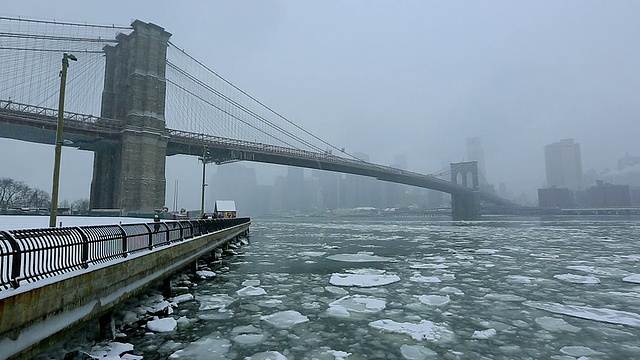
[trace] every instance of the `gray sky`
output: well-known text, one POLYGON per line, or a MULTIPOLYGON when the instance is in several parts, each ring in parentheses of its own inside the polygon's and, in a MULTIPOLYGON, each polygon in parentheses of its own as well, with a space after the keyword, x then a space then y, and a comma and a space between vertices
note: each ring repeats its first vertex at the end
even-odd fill
MULTIPOLYGON (((563 138, 572 138, 581 145, 584 170, 615 167, 616 161, 627 153, 640 156, 640 100, 640 21, 640 1, 455 1, 262 1, 76 1, 22 1, 4 2, 0 15, 127 25, 134 19, 156 23, 172 33, 172 42, 182 48, 232 82, 308 130, 347 151, 368 153, 372 162, 390 164, 395 154, 407 154, 409 169, 430 174, 442 168, 442 164, 466 159, 466 137, 480 136, 485 152, 487 179, 494 183, 505 182, 512 193, 528 192, 531 196, 545 181, 543 146, 563 138)), ((50 192, 53 147, 0 139, 0 161, 0 176, 10 176, 50 192)), ((91 175, 92 154, 66 148, 63 154, 61 200, 88 197, 91 175)), ((168 158, 167 187, 172 189, 174 179, 180 175, 181 186, 198 189, 201 168, 193 157, 168 158)), ((193 204, 186 204, 188 208, 198 208, 199 195, 194 193, 193 204)))

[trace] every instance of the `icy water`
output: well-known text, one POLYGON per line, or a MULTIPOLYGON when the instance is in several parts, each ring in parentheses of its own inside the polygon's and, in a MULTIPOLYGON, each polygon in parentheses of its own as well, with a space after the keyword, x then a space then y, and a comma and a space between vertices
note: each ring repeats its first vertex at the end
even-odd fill
MULTIPOLYGON (((222 268, 214 269, 216 276, 205 279, 185 273, 174 278, 175 296, 169 323, 146 323, 152 318, 144 313, 164 299, 153 291, 129 303, 118 312, 119 341, 134 349, 128 353, 148 359, 577 359, 640 359, 640 220, 615 218, 495 219, 465 223, 425 219, 297 218, 289 219, 252 219, 250 244, 237 250, 238 254, 224 258, 222 268)), ((99 344, 89 351, 96 355, 104 355, 117 344, 99 344)), ((88 350, 93 343, 80 346, 88 350)), ((121 354, 122 358, 140 358, 121 354)))

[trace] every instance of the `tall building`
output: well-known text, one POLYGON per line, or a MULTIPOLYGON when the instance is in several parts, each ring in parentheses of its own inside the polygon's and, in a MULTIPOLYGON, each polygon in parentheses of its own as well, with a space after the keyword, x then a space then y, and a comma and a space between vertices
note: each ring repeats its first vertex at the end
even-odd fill
POLYGON ((574 143, 574 139, 564 139, 560 141, 544 147, 547 183, 547 187, 567 188, 571 190, 582 190, 583 186, 582 177, 582 169, 580 147, 578 143, 574 143))
POLYGON ((480 137, 473 137, 471 138, 467 138, 467 159, 470 161, 478 161, 478 169, 484 178, 486 179, 485 159, 480 137))

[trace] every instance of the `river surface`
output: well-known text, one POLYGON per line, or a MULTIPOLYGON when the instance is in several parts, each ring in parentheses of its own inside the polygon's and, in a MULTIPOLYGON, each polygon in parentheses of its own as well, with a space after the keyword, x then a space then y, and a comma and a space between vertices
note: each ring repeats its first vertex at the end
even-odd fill
MULTIPOLYGON (((170 359, 565 359, 640 359, 640 244, 640 218, 583 218, 539 219, 490 218, 477 222, 454 223, 450 221, 416 218, 252 218, 250 244, 237 249, 237 255, 224 257, 221 268, 209 263, 216 277, 204 278, 186 273, 174 277, 174 294, 171 321, 177 320, 176 331, 147 325, 152 318, 144 313, 164 299, 153 291, 125 304, 118 312, 119 341, 134 349, 121 358, 170 359)), ((100 357, 118 345, 69 340, 62 346, 66 352, 76 347, 100 357)), ((47 358, 59 357, 63 350, 54 348, 47 358)))

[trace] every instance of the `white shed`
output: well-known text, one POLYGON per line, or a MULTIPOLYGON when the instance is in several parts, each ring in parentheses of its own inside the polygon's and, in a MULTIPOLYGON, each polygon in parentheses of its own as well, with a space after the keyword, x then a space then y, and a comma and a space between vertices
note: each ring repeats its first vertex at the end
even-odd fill
POLYGON ((216 200, 215 205, 214 212, 218 214, 218 216, 222 215, 225 218, 235 218, 237 214, 236 209, 235 201, 231 200, 216 200))

